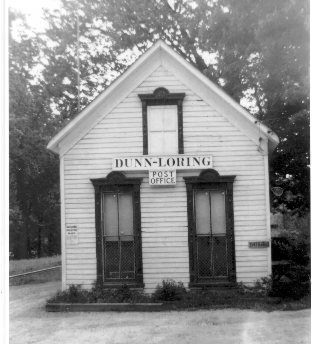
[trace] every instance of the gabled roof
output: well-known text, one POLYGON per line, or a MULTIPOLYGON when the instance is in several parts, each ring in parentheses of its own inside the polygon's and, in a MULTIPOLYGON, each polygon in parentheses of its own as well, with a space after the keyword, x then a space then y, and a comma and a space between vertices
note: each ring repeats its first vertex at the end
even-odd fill
POLYGON ((166 68, 188 87, 223 116, 256 144, 263 146, 267 141, 269 152, 273 152, 279 142, 278 136, 274 133, 265 125, 256 121, 256 118, 229 96, 219 87, 210 80, 165 43, 159 39, 155 44, 142 55, 121 75, 50 140, 47 148, 63 156, 69 150, 134 90, 152 73, 160 66, 166 68))

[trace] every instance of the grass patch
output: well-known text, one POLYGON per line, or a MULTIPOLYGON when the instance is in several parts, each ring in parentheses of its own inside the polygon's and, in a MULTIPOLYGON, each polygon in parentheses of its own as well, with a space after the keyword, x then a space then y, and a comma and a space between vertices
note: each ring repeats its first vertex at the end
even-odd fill
MULTIPOLYGON (((61 264, 61 256, 59 255, 57 256, 40 258, 38 259, 33 259, 13 260, 9 261, 9 272, 10 276, 40 270, 57 266, 61 264)), ((61 267, 56 269, 50 270, 38 273, 18 277, 10 278, 9 281, 9 285, 12 286, 27 284, 31 284, 42 283, 61 280, 61 267)))
POLYGON ((40 258, 16 260, 10 260, 9 263, 9 274, 12 275, 20 274, 25 272, 29 272, 33 271, 47 268, 59 265, 61 264, 61 255, 56 256, 40 258))
POLYGON ((24 276, 12 278, 8 281, 10 286, 14 286, 28 284, 33 284, 50 282, 55 281, 61 281, 61 268, 57 268, 57 269, 50 270, 42 272, 24 276))

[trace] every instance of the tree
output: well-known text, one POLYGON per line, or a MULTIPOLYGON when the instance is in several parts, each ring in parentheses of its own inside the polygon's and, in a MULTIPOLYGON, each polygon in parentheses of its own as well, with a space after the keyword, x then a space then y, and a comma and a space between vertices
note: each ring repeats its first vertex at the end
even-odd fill
MULTIPOLYGON (((33 67, 38 63, 39 52, 37 39, 23 29, 27 27, 21 14, 10 10, 10 28, 9 45, 10 63, 9 67, 10 87, 9 91, 10 137, 10 249, 15 258, 30 258, 33 252, 37 252, 38 257, 42 253, 41 244, 43 238, 41 234, 43 226, 46 232, 45 236, 49 238, 50 232, 60 234, 59 213, 59 198, 58 185, 59 181, 58 164, 58 157, 52 153, 47 151, 46 146, 48 140, 51 135, 49 131, 49 117, 51 113, 40 88, 35 82, 32 72, 33 67), (22 24, 22 30, 14 32, 12 23, 18 19, 22 24)), ((60 252, 59 239, 53 241, 51 236, 50 253, 60 252)))

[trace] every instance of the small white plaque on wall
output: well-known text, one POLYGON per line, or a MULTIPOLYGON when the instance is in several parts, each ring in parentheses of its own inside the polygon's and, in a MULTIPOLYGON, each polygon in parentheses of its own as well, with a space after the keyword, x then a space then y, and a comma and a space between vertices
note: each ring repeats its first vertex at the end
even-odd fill
POLYGON ((249 248, 268 248, 270 246, 269 241, 259 241, 255 242, 249 242, 249 248))
POLYGON ((72 245, 78 244, 78 226, 76 225, 67 225, 66 228, 66 243, 72 245))
POLYGON ((167 186, 176 185, 176 170, 155 170, 153 171, 149 171, 149 185, 156 186, 167 186))

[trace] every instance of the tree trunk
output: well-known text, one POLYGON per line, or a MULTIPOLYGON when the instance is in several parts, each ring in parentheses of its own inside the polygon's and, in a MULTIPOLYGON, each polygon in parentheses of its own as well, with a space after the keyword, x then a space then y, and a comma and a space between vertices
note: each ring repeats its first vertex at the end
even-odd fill
POLYGON ((37 232, 38 236, 37 237, 37 257, 40 258, 41 258, 41 235, 42 229, 40 224, 39 224, 37 232))

